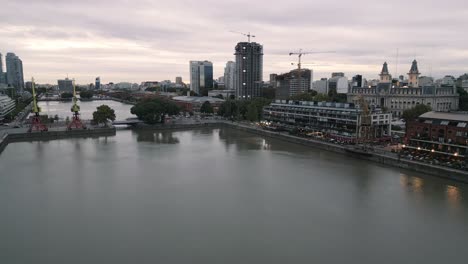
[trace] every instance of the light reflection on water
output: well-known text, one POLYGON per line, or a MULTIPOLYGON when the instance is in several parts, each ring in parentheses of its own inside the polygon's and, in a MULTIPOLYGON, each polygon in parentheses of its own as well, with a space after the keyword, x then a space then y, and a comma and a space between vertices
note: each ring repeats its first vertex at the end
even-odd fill
POLYGON ((458 187, 447 185, 446 190, 447 200, 452 208, 459 208, 461 203, 462 198, 461 193, 458 187))

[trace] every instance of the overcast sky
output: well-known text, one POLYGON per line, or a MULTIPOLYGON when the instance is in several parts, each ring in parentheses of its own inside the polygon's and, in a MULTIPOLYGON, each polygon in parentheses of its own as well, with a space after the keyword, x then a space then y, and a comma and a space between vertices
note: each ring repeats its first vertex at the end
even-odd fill
POLYGON ((78 83, 91 83, 99 75, 103 83, 125 81, 136 82, 171 79, 181 75, 188 83, 190 60, 211 60, 214 65, 214 78, 223 75, 225 63, 229 60, 234 60, 234 47, 237 42, 247 40, 241 35, 228 32, 232 30, 256 34, 255 41, 264 45, 264 79, 271 73, 289 72, 297 58, 288 56, 288 52, 300 49, 311 51, 336 51, 336 53, 308 55, 303 59, 304 67, 314 69, 314 78, 329 77, 330 73, 337 71, 345 72, 348 78, 359 72, 368 78, 377 78, 384 61, 389 62, 389 70, 393 75, 407 73, 414 58, 419 61, 419 68, 423 75, 438 77, 448 74, 457 76, 468 71, 468 0, 462 0, 399 0, 383 1, 367 0, 337 1, 296 0, 284 1, 260 0, 154 0, 150 1, 138 0, 0 0, 0 52, 5 56, 6 52, 14 52, 23 60, 25 79, 34 76, 39 83, 53 83, 67 75, 76 79, 78 83), (399 51, 398 71, 396 65, 397 47, 399 51))

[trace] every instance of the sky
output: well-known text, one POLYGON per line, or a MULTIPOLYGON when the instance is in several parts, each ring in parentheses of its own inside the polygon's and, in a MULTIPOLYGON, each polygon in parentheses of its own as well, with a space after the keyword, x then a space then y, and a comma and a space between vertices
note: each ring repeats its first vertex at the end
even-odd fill
POLYGON ((143 81, 174 80, 176 76, 182 76, 184 81, 189 82, 189 60, 208 60, 213 62, 215 78, 222 76, 226 62, 234 59, 234 48, 237 42, 248 40, 244 36, 229 31, 250 32, 256 36, 253 40, 264 46, 264 80, 268 80, 269 73, 284 73, 296 67, 297 58, 288 53, 300 50, 317 52, 332 51, 336 53, 311 54, 303 56, 303 67, 314 69, 314 79, 330 76, 332 72, 344 72, 349 78, 359 73, 370 79, 377 78, 384 61, 388 62, 390 71, 394 76, 408 73, 413 59, 417 59, 422 75, 438 78, 448 74, 458 76, 468 71, 468 1, 464 0, 399 0, 383 1, 367 0, 337 1, 296 0, 284 1, 258 0, 154 0, 150 1, 142 0, 0 0, 0 53, 14 52, 22 59, 25 81, 34 76, 37 83, 56 83, 58 79, 68 76, 83 84, 94 82, 95 77, 100 76, 103 83, 127 81, 139 83, 143 81))

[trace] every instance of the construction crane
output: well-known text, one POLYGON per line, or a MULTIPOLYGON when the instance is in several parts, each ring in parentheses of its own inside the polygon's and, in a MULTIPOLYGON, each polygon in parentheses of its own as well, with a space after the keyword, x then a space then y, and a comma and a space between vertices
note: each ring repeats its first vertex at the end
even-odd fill
POLYGON ((296 55, 298 55, 298 61, 297 66, 298 64, 298 69, 300 72, 301 68, 301 58, 303 55, 312 54, 316 54, 331 53, 335 53, 335 51, 328 51, 310 52, 303 52, 300 48, 298 52, 291 52, 290 51, 289 56, 296 55))
POLYGON ((251 35, 251 34, 250 32, 246 33, 239 32, 235 31, 230 31, 228 32, 240 34, 246 36, 248 38, 248 42, 250 43, 250 39, 251 37, 254 38, 255 36, 256 35, 251 35))
MULTIPOLYGON (((300 48, 298 52, 291 52, 290 51, 289 56, 296 55, 298 55, 298 61, 297 65, 298 67, 297 71, 298 77, 298 84, 299 90, 301 90, 301 92, 305 92, 301 89, 302 84, 302 78, 301 63, 301 59, 303 55, 309 54, 313 54, 330 53, 334 53, 334 51, 313 52, 303 52, 300 48)), ((309 89, 308 87, 307 89, 309 89)))
POLYGON ((76 91, 75 86, 75 81, 74 78, 72 82, 73 88, 73 104, 71 108, 71 112, 73 113, 72 122, 67 126, 68 130, 70 130, 73 128, 82 129, 86 129, 86 127, 81 120, 79 116, 80 107, 79 106, 77 103, 76 91))
POLYGON ((35 89, 35 85, 34 78, 31 79, 32 85, 32 92, 33 102, 32 113, 34 113, 34 114, 31 121, 31 125, 28 131, 28 132, 37 131, 41 132, 44 131, 48 131, 48 129, 42 122, 40 118, 40 114, 41 108, 37 105, 37 101, 35 89))
POLYGON ((369 109, 369 106, 367 102, 361 94, 360 94, 354 98, 354 101, 358 103, 361 110, 361 133, 358 133, 358 140, 362 142, 363 143, 365 148, 366 148, 366 143, 373 141, 374 137, 372 126, 371 113, 369 109))

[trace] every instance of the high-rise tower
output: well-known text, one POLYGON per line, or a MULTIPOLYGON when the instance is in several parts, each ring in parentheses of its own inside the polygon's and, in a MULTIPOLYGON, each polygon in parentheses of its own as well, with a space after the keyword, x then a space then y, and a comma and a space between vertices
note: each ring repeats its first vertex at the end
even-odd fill
POLYGON ((207 95, 209 90, 213 88, 213 66, 212 62, 208 61, 190 61, 190 89, 196 93, 203 96, 207 95))
POLYGON ((4 75, 3 66, 2 54, 0 52, 0 84, 6 84, 6 76, 4 75))
POLYGON ((6 58, 6 68, 7 72, 6 77, 7 84, 18 89, 21 93, 23 90, 24 86, 23 67, 21 59, 13 53, 7 53, 6 58))
POLYGON ((236 97, 239 99, 250 99, 256 97, 260 97, 262 94, 261 87, 262 89, 263 71, 263 46, 254 42, 240 42, 235 46, 236 72, 234 84, 236 92, 236 97))
POLYGON ((231 90, 235 89, 234 85, 234 81, 236 73, 236 71, 235 62, 231 61, 228 61, 226 64, 224 71, 224 77, 225 89, 227 90, 231 90))
POLYGON ((411 87, 419 87, 419 77, 420 73, 418 69, 417 61, 415 59, 412 63, 411 69, 410 70, 408 74, 409 78, 408 79, 408 86, 411 87))

